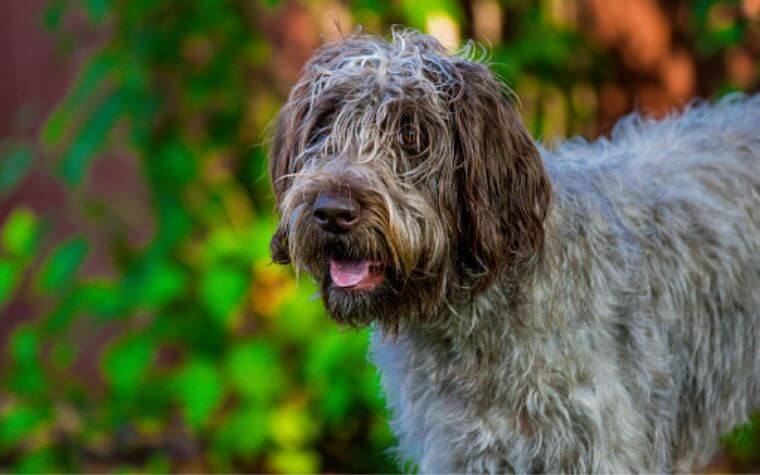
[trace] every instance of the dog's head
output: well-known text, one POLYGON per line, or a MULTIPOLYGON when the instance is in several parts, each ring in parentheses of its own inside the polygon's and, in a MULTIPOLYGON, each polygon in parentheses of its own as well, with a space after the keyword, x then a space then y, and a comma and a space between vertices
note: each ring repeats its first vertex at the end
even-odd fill
POLYGON ((320 280, 323 299, 331 315, 340 322, 359 326, 374 321, 393 327, 400 319, 433 315, 444 302, 469 297, 485 289, 515 263, 539 254, 543 245, 543 225, 551 195, 550 184, 535 145, 522 124, 504 85, 485 66, 460 55, 451 55, 432 37, 410 32, 395 32, 391 41, 368 35, 356 35, 322 47, 306 65, 277 121, 271 148, 270 173, 281 221, 270 246, 275 263, 292 263, 320 280))

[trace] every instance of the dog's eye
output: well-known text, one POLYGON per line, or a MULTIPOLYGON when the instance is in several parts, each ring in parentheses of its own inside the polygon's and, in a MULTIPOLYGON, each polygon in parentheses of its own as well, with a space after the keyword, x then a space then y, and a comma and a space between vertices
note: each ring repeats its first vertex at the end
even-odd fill
POLYGON ((418 153, 421 147, 420 134, 416 127, 409 125, 405 125, 400 129, 398 136, 398 142, 405 151, 409 153, 418 153))
POLYGON ((335 107, 325 107, 320 111, 315 120, 313 120, 309 133, 309 145, 315 145, 324 139, 330 133, 330 126, 333 120, 335 113, 335 107))

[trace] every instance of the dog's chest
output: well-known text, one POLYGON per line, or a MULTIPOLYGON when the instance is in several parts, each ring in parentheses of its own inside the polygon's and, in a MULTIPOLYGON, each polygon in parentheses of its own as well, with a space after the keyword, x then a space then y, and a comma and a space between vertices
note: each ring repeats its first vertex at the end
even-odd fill
POLYGON ((503 447, 511 443, 507 438, 519 437, 526 428, 520 424, 518 394, 505 388, 503 379, 505 372, 504 363, 495 355, 482 352, 455 352, 443 343, 409 337, 401 337, 395 341, 385 340, 377 333, 373 336, 372 359, 380 371, 388 404, 393 414, 393 426, 405 456, 412 458, 428 469, 448 469, 459 466, 461 460, 472 458, 472 451, 481 452, 486 448, 503 447))
POLYGON ((491 351, 470 348, 463 350, 445 341, 403 336, 394 341, 383 339, 379 334, 375 334, 373 340, 373 358, 384 379, 401 390, 410 392, 407 397, 428 397, 443 398, 453 402, 459 399, 466 400, 468 404, 488 405, 487 401, 493 398, 496 392, 499 392, 498 383, 504 364, 502 354, 491 351), (425 391, 415 389, 425 387, 425 391))

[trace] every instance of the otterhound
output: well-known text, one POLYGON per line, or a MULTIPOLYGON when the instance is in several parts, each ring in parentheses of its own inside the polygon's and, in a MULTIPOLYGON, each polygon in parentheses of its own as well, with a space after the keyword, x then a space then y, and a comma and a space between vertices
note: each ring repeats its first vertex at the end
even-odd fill
POLYGON ((306 65, 276 123, 271 150, 271 177, 281 220, 271 246, 274 262, 291 263, 318 279, 325 305, 337 323, 373 327, 372 358, 381 371, 402 458, 410 458, 425 472, 664 472, 697 469, 709 459, 721 434, 746 420, 760 399, 760 97, 731 96, 713 105, 696 103, 680 115, 656 121, 633 115, 622 120, 609 137, 590 143, 576 138, 554 150, 542 149, 527 132, 504 85, 468 51, 451 55, 433 38, 409 31, 395 31, 390 39, 360 34, 323 46, 306 65))

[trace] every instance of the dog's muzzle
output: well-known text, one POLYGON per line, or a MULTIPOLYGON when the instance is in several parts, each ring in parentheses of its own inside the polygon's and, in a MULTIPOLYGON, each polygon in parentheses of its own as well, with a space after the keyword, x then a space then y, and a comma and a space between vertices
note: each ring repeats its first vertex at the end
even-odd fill
POLYGON ((335 234, 341 234, 350 231, 359 221, 361 207, 358 201, 350 196, 339 195, 332 193, 327 193, 319 196, 315 202, 312 210, 314 218, 321 228, 327 232, 335 234))
MULTIPOLYGON (((329 261, 329 273, 333 289, 354 292, 371 291, 384 281, 384 266, 381 261, 366 259, 347 259, 337 255, 331 255, 329 261)), ((349 195, 328 192, 320 195, 312 206, 312 214, 315 221, 324 232, 333 235, 342 235, 347 234, 359 224, 361 212, 361 205, 357 199, 349 195)))

